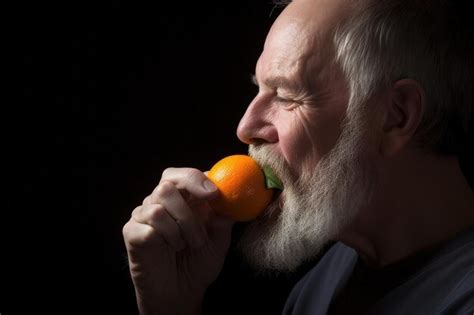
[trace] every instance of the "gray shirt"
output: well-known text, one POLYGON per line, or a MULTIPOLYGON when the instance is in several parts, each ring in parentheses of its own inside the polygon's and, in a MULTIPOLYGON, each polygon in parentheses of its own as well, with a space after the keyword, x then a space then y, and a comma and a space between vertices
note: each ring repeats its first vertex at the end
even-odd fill
MULTIPOLYGON (((434 255, 401 283, 392 288, 372 305, 367 313, 371 315, 414 314, 451 314, 474 315, 474 228, 470 228, 444 244, 436 251, 434 255)), ((358 260, 358 255, 353 249, 341 243, 335 243, 312 270, 308 272, 294 287, 284 307, 283 314, 311 315, 328 314, 331 304, 343 290, 351 276, 358 260)))

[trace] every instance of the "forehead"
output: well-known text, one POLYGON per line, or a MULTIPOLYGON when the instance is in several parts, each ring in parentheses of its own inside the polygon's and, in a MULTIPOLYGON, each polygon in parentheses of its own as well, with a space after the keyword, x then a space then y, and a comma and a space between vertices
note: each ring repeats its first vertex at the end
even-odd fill
POLYGON ((333 53, 332 32, 339 21, 347 14, 347 0, 294 0, 280 15, 273 25, 267 37, 263 52, 257 64, 257 72, 266 73, 270 72, 277 76, 301 76, 304 71, 317 71, 325 64, 333 53))

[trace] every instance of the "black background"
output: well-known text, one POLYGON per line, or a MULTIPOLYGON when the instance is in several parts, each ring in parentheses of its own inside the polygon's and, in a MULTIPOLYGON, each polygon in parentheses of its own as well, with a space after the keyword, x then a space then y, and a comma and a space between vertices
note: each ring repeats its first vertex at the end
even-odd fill
MULTIPOLYGON (((266 34, 279 11, 267 0, 204 2, 141 2, 117 1, 77 1, 58 3, 19 3, 15 9, 14 42, 9 48, 19 49, 19 98, 3 107, 4 163, 5 209, 2 223, 1 287, 0 314, 136 314, 136 309, 132 285, 129 279, 121 230, 131 212, 156 185, 164 168, 171 166, 190 166, 205 170, 225 155, 246 152, 246 146, 238 141, 234 129, 256 91, 250 80, 266 34)), ((206 298, 208 314, 279 314, 289 290, 310 264, 289 276, 270 277, 253 274, 232 248, 223 271, 206 298)))
MULTIPOLYGON (((225 155, 246 152, 247 148, 236 138, 235 131, 239 120, 256 91, 250 80, 267 32, 279 11, 269 1, 209 2, 151 2, 120 1, 45 3, 18 3, 13 49, 19 48, 20 99, 4 109, 5 162, 6 208, 2 232, 3 251, 0 314, 136 314, 133 288, 129 279, 121 230, 131 212, 156 185, 164 168, 171 166, 190 166, 206 170, 225 155)), ((293 275, 272 277, 253 274, 232 249, 220 276, 206 297, 206 309, 208 314, 269 314, 280 313, 287 294, 305 268, 293 275)), ((233 233, 240 233, 238 225, 233 233)))

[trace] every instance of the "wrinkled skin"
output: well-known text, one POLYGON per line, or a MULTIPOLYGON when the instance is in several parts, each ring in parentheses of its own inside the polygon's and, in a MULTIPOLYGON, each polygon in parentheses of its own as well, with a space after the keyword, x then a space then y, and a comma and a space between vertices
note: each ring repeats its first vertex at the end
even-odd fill
POLYGON ((132 216, 123 229, 123 233, 128 253, 131 276, 135 287, 140 314, 184 314, 199 313, 201 302, 206 289, 215 279, 222 268, 226 252, 229 248, 232 223, 229 219, 214 216, 206 200, 216 197, 216 190, 208 191, 203 184, 207 179, 204 173, 194 169, 167 169, 155 190, 133 211, 132 216))

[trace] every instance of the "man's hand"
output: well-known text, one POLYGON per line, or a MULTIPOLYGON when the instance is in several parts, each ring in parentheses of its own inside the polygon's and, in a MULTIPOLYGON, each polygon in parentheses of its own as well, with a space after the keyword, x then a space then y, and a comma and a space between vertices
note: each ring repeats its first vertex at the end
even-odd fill
POLYGON ((195 169, 183 168, 168 168, 163 174, 159 184, 149 196, 133 212, 131 218, 124 226, 123 234, 127 250, 131 274, 137 296, 138 307, 141 314, 196 314, 200 312, 201 304, 206 289, 216 278, 222 268, 230 243, 232 220, 214 215, 207 201, 218 196, 218 191, 202 172, 195 169))

